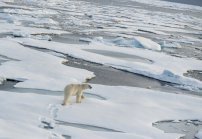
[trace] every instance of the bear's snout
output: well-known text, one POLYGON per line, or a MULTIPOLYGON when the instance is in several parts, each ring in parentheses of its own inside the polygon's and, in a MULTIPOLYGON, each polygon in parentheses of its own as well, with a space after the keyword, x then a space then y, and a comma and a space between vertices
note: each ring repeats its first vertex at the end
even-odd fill
POLYGON ((89 89, 92 89, 92 87, 93 86, 89 85, 89 89))

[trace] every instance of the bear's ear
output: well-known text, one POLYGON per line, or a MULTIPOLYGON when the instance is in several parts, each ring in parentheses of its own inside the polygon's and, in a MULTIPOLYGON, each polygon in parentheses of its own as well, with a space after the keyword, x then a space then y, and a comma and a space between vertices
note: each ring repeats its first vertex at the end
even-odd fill
POLYGON ((91 88, 92 90, 92 86, 90 85, 88 85, 90 90, 91 88))

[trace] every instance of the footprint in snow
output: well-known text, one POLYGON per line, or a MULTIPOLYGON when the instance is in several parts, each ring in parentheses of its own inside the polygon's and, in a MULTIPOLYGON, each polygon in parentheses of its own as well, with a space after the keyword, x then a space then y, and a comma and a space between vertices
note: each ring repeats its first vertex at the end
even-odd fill
POLYGON ((63 136, 56 133, 50 132, 50 134, 49 139, 65 139, 63 136))
POLYGON ((55 125, 55 123, 52 119, 45 117, 40 117, 39 119, 41 124, 38 126, 45 129, 54 129, 55 125))
POLYGON ((60 108, 60 105, 58 104, 49 104, 48 109, 50 114, 53 119, 55 119, 57 116, 58 112, 60 108))

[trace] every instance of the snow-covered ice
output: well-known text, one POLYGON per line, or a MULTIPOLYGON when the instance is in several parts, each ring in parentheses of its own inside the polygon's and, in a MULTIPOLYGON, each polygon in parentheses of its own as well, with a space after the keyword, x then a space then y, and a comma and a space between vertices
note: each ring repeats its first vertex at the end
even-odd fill
POLYGON ((199 130, 195 136, 197 139, 202 139, 202 130, 199 130))
POLYGON ((76 104, 74 101, 72 105, 64 107, 60 105, 62 101, 62 96, 54 96, 30 93, 19 93, 3 91, 0 91, 1 108, 0 119, 0 137, 7 138, 46 138, 55 134, 60 137, 62 135, 67 135, 72 137, 72 139, 89 139, 93 138, 108 139, 124 138, 127 139, 137 138, 144 139, 166 139, 177 138, 183 135, 176 134, 164 133, 152 126, 152 123, 160 120, 179 119, 201 119, 201 98, 193 97, 189 96, 172 94, 144 89, 129 87, 113 86, 93 85, 93 89, 87 92, 93 95, 99 95, 106 98, 106 100, 101 100, 97 98, 87 98, 80 104, 76 104), (50 130, 42 129, 46 125, 41 121, 49 122, 54 128, 50 130), (87 127, 86 129, 78 124, 89 127, 93 126, 98 128, 94 131, 87 127), (72 123, 71 125, 59 124, 59 121, 63 121, 63 123, 72 123), (107 131, 107 129, 111 129, 115 131, 107 131), (74 123, 79 125, 75 127, 74 123), (103 129, 99 131, 99 127, 103 129))
POLYGON ((130 48, 111 46, 106 45, 102 43, 98 43, 96 42, 89 45, 66 44, 54 42, 49 42, 41 40, 27 39, 11 39, 17 41, 23 44, 33 46, 33 47, 44 48, 62 53, 67 54, 74 57, 101 64, 119 69, 124 70, 135 73, 161 80, 181 85, 185 85, 191 88, 198 88, 199 92, 202 87, 202 82, 198 80, 189 77, 185 77, 183 74, 190 70, 202 70, 202 62, 193 58, 180 58, 172 56, 162 53, 136 48, 130 48), (153 63, 134 61, 129 61, 100 54, 89 52, 89 50, 94 50, 98 51, 114 52, 132 55, 138 56, 149 60, 153 63))
POLYGON ((26 37, 30 36, 28 35, 47 34, 56 34, 69 33, 64 31, 58 30, 52 30, 39 28, 27 27, 20 26, 8 23, 0 23, 0 33, 8 33, 8 34, 10 33, 15 36, 26 37))
POLYGON ((4 77, 0 77, 0 85, 3 84, 3 83, 6 79, 4 77))
POLYGON ((0 138, 9 138, 11 139, 15 138, 28 139, 26 138, 33 139, 42 139, 47 138, 51 135, 50 131, 40 128, 41 123, 40 118, 42 117, 46 117, 50 119, 51 119, 47 108, 49 104, 53 102, 58 103, 59 103, 59 98, 57 101, 57 98, 45 95, 38 95, 30 93, 26 94, 21 93, 9 92, 0 91, 0 103, 1 107, 0 120, 0 138))
POLYGON ((182 48, 182 47, 179 43, 175 42, 168 42, 164 41, 161 45, 162 47, 169 48, 182 48))
POLYGON ((87 78, 88 79, 94 77, 93 73, 89 71, 75 68, 66 66, 61 63, 67 60, 60 58, 41 52, 27 48, 15 42, 12 42, 4 39, 0 39, 0 55, 3 55, 13 59, 17 59, 14 61, 10 61, 3 63, 0 67, 0 76, 11 79, 17 79, 22 78, 25 80, 15 85, 15 87, 34 88, 52 90, 63 90, 63 87, 67 84, 74 83, 78 83, 85 82, 87 78))
POLYGON ((161 50, 161 46, 155 42, 149 39, 142 37, 135 37, 135 39, 137 42, 137 44, 138 42, 140 46, 142 46, 147 49, 156 50, 161 50))
MULTIPOLYGON (((184 76, 184 73, 190 70, 202 70, 202 64, 201 60, 195 58, 175 57, 165 53, 164 49, 168 48, 172 50, 184 50, 185 47, 193 48, 197 46, 200 54, 202 28, 201 7, 173 3, 160 0, 145 0, 117 1, 112 4, 103 4, 102 1, 92 1, 92 2, 68 0, 2 0, 0 3, 0 86, 7 79, 12 79, 20 81, 10 90, 4 91, 0 90, 0 139, 10 139, 14 138, 27 139, 63 139, 67 138, 78 139, 172 139, 184 136, 177 133, 166 133, 152 126, 152 123, 165 120, 172 120, 176 121, 197 119, 202 120, 201 97, 181 94, 172 94, 161 91, 155 91, 151 89, 143 89, 135 87, 98 85, 92 84, 93 90, 86 90, 87 95, 80 105, 74 102, 67 106, 62 106, 63 94, 61 92, 66 84, 75 83, 81 83, 95 76, 93 72, 64 65, 66 55, 126 71, 139 74, 160 80, 170 82, 181 88, 188 90, 201 92, 202 88, 202 81, 184 76), (86 41, 90 44, 73 44, 54 42, 55 33, 59 39, 61 34, 66 34, 71 35, 82 37, 79 41, 86 41), (30 88, 23 92, 19 92, 20 88, 30 88), (122 57, 124 55, 131 56, 130 60, 122 57), (116 47, 118 46, 129 46, 127 47, 116 47), (47 94, 42 94, 46 90, 47 94), (135 3, 135 5, 127 5, 135 3)), ((196 133, 195 137, 201 139, 201 129, 196 133)))
POLYGON ((124 37, 120 37, 110 40, 104 39, 101 37, 96 37, 92 39, 86 38, 82 38, 79 40, 89 42, 94 42, 103 43, 107 45, 113 45, 129 47, 134 47, 147 49, 159 51, 161 50, 161 46, 157 43, 147 38, 139 36, 134 36, 134 37, 128 40, 123 38, 124 37))

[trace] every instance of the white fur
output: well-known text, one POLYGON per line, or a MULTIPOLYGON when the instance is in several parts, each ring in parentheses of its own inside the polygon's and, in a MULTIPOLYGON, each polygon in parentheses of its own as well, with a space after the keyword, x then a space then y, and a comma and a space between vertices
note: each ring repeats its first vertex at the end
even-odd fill
POLYGON ((91 89, 92 87, 88 84, 69 84, 71 85, 67 85, 64 89, 64 98, 63 105, 68 105, 66 104, 70 103, 70 97, 72 96, 76 96, 76 103, 81 103, 81 99, 82 99, 84 98, 83 93, 84 90, 87 89, 91 89))

